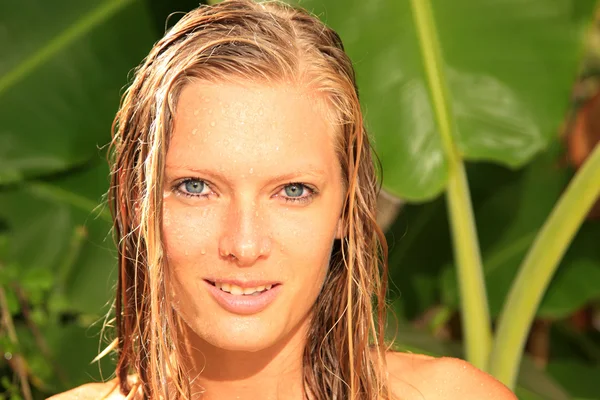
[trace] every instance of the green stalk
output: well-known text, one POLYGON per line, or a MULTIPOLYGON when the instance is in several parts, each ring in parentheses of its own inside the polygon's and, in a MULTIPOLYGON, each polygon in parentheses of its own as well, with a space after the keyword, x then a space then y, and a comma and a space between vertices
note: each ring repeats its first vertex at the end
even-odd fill
POLYGON ((0 95, 1 95, 24 78, 33 71, 86 34, 102 23, 121 9, 128 5, 133 0, 108 0, 92 9, 90 12, 80 17, 70 26, 55 37, 50 39, 46 44, 21 62, 17 66, 0 77, 0 95))
POLYGON ((496 338, 490 360, 490 372, 512 390, 515 386, 524 345, 537 309, 544 293, 562 258, 593 204, 600 194, 600 145, 596 145, 595 149, 574 177, 545 222, 523 262, 500 315, 496 338))
POLYGON ((461 313, 466 345, 466 359, 480 369, 487 367, 487 359, 491 346, 491 326, 480 252, 464 164, 453 141, 453 131, 456 127, 450 107, 447 87, 443 69, 443 60, 429 0, 412 0, 411 4, 430 92, 437 123, 448 164, 448 181, 446 196, 454 249, 462 307, 461 313))

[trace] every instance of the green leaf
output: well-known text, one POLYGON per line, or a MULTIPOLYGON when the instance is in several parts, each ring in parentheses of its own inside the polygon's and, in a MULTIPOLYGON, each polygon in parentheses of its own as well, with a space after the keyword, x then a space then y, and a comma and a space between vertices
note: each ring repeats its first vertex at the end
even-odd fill
POLYGON ((97 147, 105 145, 108 141, 111 123, 118 102, 120 90, 126 82, 128 72, 142 59, 156 37, 144 2, 137 0, 94 0, 78 2, 58 0, 53 2, 33 1, 27 7, 19 2, 2 2, 0 6, 0 25, 7 34, 0 35, 0 47, 3 55, 0 64, 0 118, 2 125, 0 132, 0 184, 22 179, 29 176, 56 172, 84 163, 98 154, 97 147))
POLYGON ((102 196, 107 186, 108 168, 102 164, 99 166, 47 181, 43 184, 35 183, 24 184, 20 189, 0 193, 0 219, 5 220, 11 233, 11 250, 8 260, 20 266, 25 285, 38 285, 37 279, 40 271, 46 271, 41 283, 45 287, 49 286, 48 278, 52 277, 52 283, 56 288, 63 287, 73 311, 77 311, 98 314, 108 301, 110 290, 113 284, 116 263, 110 231, 111 225, 106 206, 102 204, 102 196), (78 236, 79 226, 84 226, 88 234, 82 241, 80 249, 74 249, 72 245, 73 238, 78 236), (65 259, 70 259, 73 252, 77 254, 65 271, 65 259))
POLYGON ((571 393, 574 398, 593 400, 600 400, 600 392, 598 389, 598 378, 600 375, 600 365, 593 365, 571 360, 557 360, 549 362, 547 369, 549 375, 551 376, 571 393))
POLYGON ((110 356, 103 358, 100 363, 90 363, 107 344, 102 341, 100 337, 103 322, 99 320, 92 326, 76 324, 50 326, 43 331, 52 350, 56 365, 60 366, 67 379, 66 385, 53 385, 60 391, 92 381, 98 381, 109 378, 116 368, 110 356))
MULTIPOLYGON (((496 192, 477 202, 475 209, 478 230, 482 248, 484 270, 487 284, 490 310, 493 316, 498 315, 520 264, 539 230, 566 186, 571 175, 571 171, 559 166, 562 149, 556 141, 549 149, 535 158, 532 163, 519 172, 510 173, 511 180, 496 184, 497 181, 490 176, 489 180, 494 187, 496 192)), ((584 224, 571 245, 550 285, 537 313, 540 318, 564 318, 592 299, 600 297, 600 286, 594 283, 600 281, 600 249, 597 245, 597 238, 600 234, 600 222, 590 221, 584 224)), ((447 263, 443 276, 443 298, 446 305, 458 307, 458 296, 456 279, 451 263, 447 263)))
POLYGON ((396 311, 405 318, 410 320, 418 317, 432 306, 439 303, 440 283, 439 277, 443 266, 452 262, 452 252, 445 205, 443 199, 437 199, 432 202, 420 205, 405 205, 387 234, 387 239, 389 248, 390 296, 396 303, 396 311), (434 246, 436 251, 429 251, 434 246))
MULTIPOLYGON (((567 107, 570 89, 576 74, 584 27, 591 19, 593 4, 592 0, 536 0, 527 2, 484 0, 474 2, 470 0, 434 0, 432 5, 445 62, 445 74, 448 82, 451 106, 457 126, 456 144, 465 159, 494 161, 513 168, 523 165, 546 146, 555 133, 567 107)), ((357 0, 343 1, 302 0, 299 5, 312 10, 339 32, 355 65, 368 125, 375 138, 375 146, 384 166, 384 187, 389 192, 414 202, 432 199, 444 190, 448 174, 448 167, 435 120, 409 1, 357 0)))
MULTIPOLYGON (((391 281, 392 299, 397 295, 402 314, 408 318, 415 318, 440 301, 453 308, 458 308, 458 297, 448 220, 444 198, 423 204, 405 205, 387 235, 390 252, 389 263, 391 281)), ((480 163, 467 164, 470 190, 475 208, 494 197, 497 190, 510 183, 520 174, 495 165, 480 163)), ((493 225, 487 231, 494 232, 493 225)), ((503 215, 499 218, 504 222, 503 215)), ((510 209, 503 212, 510 213, 510 209)))

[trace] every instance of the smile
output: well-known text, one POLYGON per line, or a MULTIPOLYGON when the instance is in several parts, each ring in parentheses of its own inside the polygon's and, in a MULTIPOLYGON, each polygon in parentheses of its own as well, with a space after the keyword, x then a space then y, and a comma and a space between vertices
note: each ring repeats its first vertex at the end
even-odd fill
POLYGON ((281 284, 277 283, 255 282, 246 284, 239 282, 234 283, 228 282, 205 280, 206 285, 209 292, 219 305, 226 310, 234 314, 247 315, 258 313, 266 308, 274 301, 281 290, 281 284))
POLYGON ((259 295, 263 292, 269 290, 273 287, 273 284, 264 285, 260 285, 256 287, 249 287, 243 288, 234 284, 219 282, 213 282, 214 286, 225 292, 229 293, 233 295, 246 295, 246 296, 250 295, 255 296, 259 295))

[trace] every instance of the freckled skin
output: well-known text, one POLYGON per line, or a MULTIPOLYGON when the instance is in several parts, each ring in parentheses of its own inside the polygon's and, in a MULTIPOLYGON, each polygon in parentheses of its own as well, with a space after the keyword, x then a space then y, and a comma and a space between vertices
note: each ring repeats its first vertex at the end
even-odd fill
POLYGON ((163 234, 167 259, 172 302, 195 336, 215 348, 232 351, 260 351, 290 341, 296 344, 302 342, 308 315, 318 295, 327 272, 333 241, 341 231, 339 222, 344 195, 341 172, 334 146, 335 135, 318 99, 305 89, 286 86, 220 85, 199 82, 190 84, 182 90, 174 120, 174 128, 166 160, 163 234), (282 283, 280 294, 265 310, 253 315, 236 315, 222 308, 206 290, 204 279, 209 278, 252 280, 266 279, 282 283), (303 203, 287 203, 285 185, 299 181, 318 191, 310 201, 303 203), (209 186, 201 193, 210 195, 204 198, 187 197, 173 189, 185 178, 196 178, 207 182, 209 186), (276 179, 283 174, 294 174, 286 179, 276 179), (231 253, 237 258, 223 257, 231 253), (290 333, 299 337, 290 340, 290 333))
MULTIPOLYGON (((192 83, 182 91, 174 121, 175 125, 167 155, 162 230, 168 264, 167 269, 171 303, 185 321, 186 345, 192 352, 186 368, 192 383, 193 398, 212 399, 304 399, 302 392, 302 356, 310 312, 326 276, 333 240, 343 232, 339 221, 344 195, 340 168, 334 149, 335 134, 318 99, 300 88, 192 83), (256 315, 236 315, 220 307, 208 293, 203 280, 208 277, 219 279, 264 279, 282 282, 282 291, 274 303, 256 315), (317 188, 318 195, 306 203, 285 203, 285 184, 300 182, 317 188), (190 178, 206 180, 209 186, 198 186, 207 197, 187 197, 176 190, 184 188, 180 181, 190 178), (274 180, 278 175, 293 173, 292 178, 274 180), (309 170, 321 170, 319 175, 308 174, 309 170)), ((398 398, 409 400, 516 400, 515 396, 496 380, 461 360, 389 352, 387 360, 391 392, 398 398)), ((56 396, 51 399, 124 399, 114 380, 103 384, 88 384, 56 396)))

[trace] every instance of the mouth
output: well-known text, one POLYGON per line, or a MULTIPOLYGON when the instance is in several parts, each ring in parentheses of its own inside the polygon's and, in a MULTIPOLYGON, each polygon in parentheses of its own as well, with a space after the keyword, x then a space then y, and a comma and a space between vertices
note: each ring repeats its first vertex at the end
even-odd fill
POLYGON ((282 283, 263 281, 244 282, 238 281, 224 281, 204 279, 205 286, 216 302, 224 309, 234 314, 243 315, 250 315, 258 313, 264 310, 271 304, 275 302, 282 290, 282 283))
POLYGON ((244 287, 233 283, 217 281, 205 280, 206 282, 215 287, 223 292, 228 293, 235 296, 253 296, 255 297, 267 292, 280 285, 279 283, 260 284, 253 286, 248 286, 244 285, 244 287))

